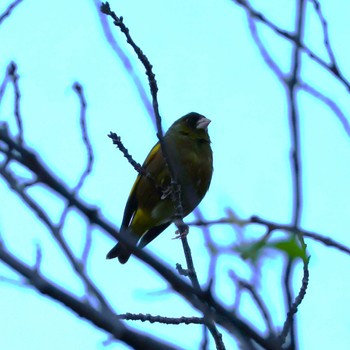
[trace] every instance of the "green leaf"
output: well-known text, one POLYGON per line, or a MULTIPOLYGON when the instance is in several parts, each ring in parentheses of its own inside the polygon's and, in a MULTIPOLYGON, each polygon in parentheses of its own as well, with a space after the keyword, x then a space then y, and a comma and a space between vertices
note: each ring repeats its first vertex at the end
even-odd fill
POLYGON ((265 240, 257 240, 259 241, 249 242, 245 242, 238 246, 235 246, 234 250, 239 253, 244 260, 251 260, 252 263, 256 263, 258 259, 262 253, 262 250, 266 247, 266 243, 265 240))
POLYGON ((300 258, 304 261, 306 261, 307 257, 306 251, 302 248, 296 238, 292 237, 293 238, 272 242, 267 244, 269 247, 283 252, 287 254, 289 257, 293 259, 300 258))

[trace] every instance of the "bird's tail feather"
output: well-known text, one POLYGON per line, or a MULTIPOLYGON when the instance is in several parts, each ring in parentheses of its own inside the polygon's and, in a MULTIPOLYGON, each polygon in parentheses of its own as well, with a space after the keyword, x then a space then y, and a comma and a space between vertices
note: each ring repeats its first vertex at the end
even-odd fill
POLYGON ((121 264, 125 264, 128 260, 129 259, 131 254, 127 247, 121 243, 118 243, 109 251, 106 257, 108 259, 118 258, 118 259, 121 264))

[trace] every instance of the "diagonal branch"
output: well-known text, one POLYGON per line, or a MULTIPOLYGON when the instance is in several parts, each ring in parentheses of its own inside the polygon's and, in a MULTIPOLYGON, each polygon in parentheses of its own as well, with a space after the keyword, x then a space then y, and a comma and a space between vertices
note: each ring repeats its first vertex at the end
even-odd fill
POLYGON ((14 2, 10 4, 7 8, 0 16, 0 26, 4 20, 10 16, 13 11, 23 0, 15 0, 14 2))
POLYGON ((38 203, 29 196, 17 181, 14 175, 9 171, 0 168, 0 174, 8 184, 14 191, 28 206, 47 228, 52 236, 55 240, 64 254, 74 270, 83 282, 90 295, 94 296, 101 306, 102 307, 109 307, 108 303, 101 292, 90 278, 85 272, 82 265, 80 263, 75 257, 70 247, 65 240, 61 233, 59 227, 54 225, 45 211, 38 203))
POLYGON ((124 52, 115 39, 105 15, 101 14, 100 7, 101 3, 97 0, 94 1, 99 17, 105 36, 108 42, 113 50, 119 58, 123 65, 125 70, 131 78, 138 92, 141 101, 145 109, 151 118, 153 120, 153 110, 152 105, 143 85, 141 81, 136 72, 136 70, 133 66, 132 62, 124 52))
POLYGON ((89 304, 81 300, 76 296, 61 288, 38 273, 38 271, 25 264, 7 250, 2 243, 0 246, 0 258, 4 263, 23 277, 39 292, 63 304, 78 315, 96 326, 112 335, 115 339, 119 339, 124 342, 137 349, 144 349, 151 350, 155 349, 166 350, 176 350, 173 346, 167 344, 163 341, 152 338, 144 334, 128 329, 113 312, 110 308, 96 309, 89 304))
MULTIPOLYGON (((247 0, 231 0, 245 9, 248 16, 252 18, 254 22, 256 20, 264 24, 272 30, 278 35, 283 37, 294 44, 297 39, 294 34, 290 32, 279 27, 271 21, 264 16, 261 12, 256 11, 250 4, 247 0)), ((341 71, 338 66, 327 62, 313 52, 311 49, 301 42, 298 43, 301 50, 307 54, 310 58, 335 77, 339 82, 343 84, 347 91, 350 91, 350 82, 341 71)), ((326 48, 329 53, 327 46, 326 48)))

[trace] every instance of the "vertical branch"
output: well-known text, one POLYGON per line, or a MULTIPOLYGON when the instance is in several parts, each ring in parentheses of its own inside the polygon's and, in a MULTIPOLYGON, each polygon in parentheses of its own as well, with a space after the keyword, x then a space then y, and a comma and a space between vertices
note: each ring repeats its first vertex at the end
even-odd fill
POLYGON ((289 114, 289 118, 291 134, 291 158, 293 189, 293 210, 292 219, 293 225, 297 227, 300 223, 302 208, 302 194, 301 171, 301 157, 299 115, 297 104, 297 95, 299 76, 301 64, 301 47, 300 43, 303 37, 305 16, 305 0, 298 0, 298 7, 296 15, 296 26, 295 43, 292 54, 292 71, 290 76, 287 80, 289 114))
POLYGON ((83 142, 85 146, 87 155, 87 161, 86 168, 83 173, 75 190, 77 193, 82 186, 87 176, 91 173, 94 161, 94 155, 92 146, 90 140, 88 136, 86 118, 86 113, 87 105, 84 93, 83 87, 76 81, 73 85, 73 89, 77 94, 79 98, 80 104, 80 124, 83 142))
MULTIPOLYGON (((73 191, 73 196, 78 194, 84 183, 86 179, 92 171, 94 160, 94 155, 92 146, 90 140, 88 136, 86 120, 86 113, 87 105, 84 93, 83 87, 77 82, 75 82, 72 87, 77 94, 80 102, 80 127, 82 136, 82 140, 86 150, 87 157, 87 161, 85 169, 82 173, 78 182, 73 191)), ((66 206, 61 215, 59 225, 60 229, 62 229, 71 204, 69 201, 66 206)))
MULTIPOLYGON (((190 248, 186 235, 181 235, 181 239, 185 255, 187 267, 187 272, 193 286, 196 290, 201 291, 201 287, 199 283, 194 265, 190 248)), ((217 329, 215 323, 211 321, 205 317, 205 327, 209 330, 212 335, 214 339, 216 344, 216 348, 219 350, 225 350, 225 346, 222 339, 222 335, 217 329)), ((202 348, 205 349, 207 345, 206 332, 207 331, 203 330, 203 341, 202 348)), ((211 293, 212 280, 210 279, 208 282, 207 293, 211 293)), ((210 272, 215 269, 215 265, 210 264, 210 269, 208 274, 209 278, 213 278, 210 272)), ((201 212, 197 209, 195 215, 201 219, 203 219, 201 212)), ((204 227, 204 231, 208 228, 204 227)), ((210 260, 213 261, 211 258, 210 256, 210 260)), ((209 232, 206 233, 209 235, 209 232)), ((216 262, 216 258, 214 261, 216 262)), ((178 268, 180 270, 179 265, 178 268)))
MULTIPOLYGON (((309 272, 308 268, 309 260, 308 258, 305 262, 304 260, 304 265, 303 269, 304 275, 302 281, 302 285, 298 294, 294 302, 291 306, 289 311, 287 314, 287 318, 285 322, 282 330, 280 334, 279 338, 282 344, 284 343, 286 337, 287 337, 289 329, 293 324, 293 320, 294 316, 306 293, 307 288, 309 281, 309 272)), ((292 338, 290 347, 294 347, 295 349, 295 342, 293 345, 292 341, 296 339, 292 338)), ((289 265, 286 266, 289 267, 289 265)))
POLYGON ((12 82, 14 90, 14 114, 18 129, 18 141, 21 145, 23 142, 23 126, 22 119, 20 111, 20 102, 21 96, 18 83, 19 76, 17 73, 17 65, 13 62, 12 61, 8 68, 8 75, 10 79, 12 82))
MULTIPOLYGON (((290 76, 286 81, 287 94, 289 110, 289 119, 291 135, 291 168, 293 191, 293 198, 292 221, 293 226, 297 229, 300 224, 302 209, 302 187, 301 164, 300 126, 299 113, 298 109, 297 94, 301 62, 301 43, 303 38, 306 7, 305 0, 297 0, 296 25, 292 55, 292 70, 290 76)), ((297 309, 293 310, 292 277, 292 272, 293 259, 289 257, 284 274, 284 278, 286 302, 288 310, 288 315, 293 315, 287 318, 284 328, 290 329, 290 349, 295 349, 296 340, 295 325, 295 319, 293 316, 297 309), (288 325, 286 325, 288 320, 288 325)), ((286 340, 283 337, 282 343, 286 340)), ((300 242, 303 244, 302 237, 300 242)))
MULTIPOLYGON (((218 258, 218 251, 216 247, 215 248, 215 243, 211 236, 209 226, 203 224, 202 229, 202 230, 206 247, 208 252, 209 258, 209 263, 207 275, 208 277, 206 283, 206 285, 211 286, 209 285, 213 286, 215 282, 216 269, 218 258)), ((197 222, 205 222, 205 220, 204 216, 202 212, 199 208, 196 208, 194 212, 195 217, 197 222)))
MULTIPOLYGON (((260 51, 262 56, 267 64, 281 81, 286 90, 288 106, 288 115, 290 128, 291 146, 291 152, 290 157, 292 181, 293 195, 292 222, 293 232, 297 237, 306 255, 306 246, 299 229, 302 211, 302 181, 300 131, 300 126, 297 96, 299 86, 301 81, 300 77, 301 57, 303 51, 310 55, 317 62, 334 73, 334 67, 330 67, 323 61, 311 52, 309 48, 305 46, 303 42, 306 6, 306 0, 296 0, 295 30, 291 33, 278 27, 261 13, 254 10, 247 0, 233 0, 239 5, 245 8, 248 18, 249 26, 254 40, 260 51), (273 60, 268 51, 259 38, 254 21, 259 21, 263 23, 278 35, 283 37, 293 44, 293 48, 291 58, 291 70, 288 76, 283 75, 281 70, 277 64, 273 60)), ((305 294, 308 283, 308 260, 304 258, 304 275, 300 292, 293 303, 292 284, 293 260, 290 258, 287 262, 283 276, 285 296, 287 308, 287 316, 280 339, 283 345, 289 332, 291 341, 290 339, 289 349, 295 349, 295 323, 294 316, 305 294)), ((324 29, 325 44, 329 46, 328 34, 324 19, 319 13, 324 29)), ((340 76, 337 71, 337 76, 340 76)))

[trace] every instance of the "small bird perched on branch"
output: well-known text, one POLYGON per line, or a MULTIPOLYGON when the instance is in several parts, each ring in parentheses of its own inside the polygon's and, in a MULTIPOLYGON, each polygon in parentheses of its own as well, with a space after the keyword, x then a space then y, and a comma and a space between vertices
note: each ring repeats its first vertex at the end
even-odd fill
MULTIPOLYGON (((142 248, 154 239, 170 225, 176 218, 175 214, 179 214, 175 208, 177 204, 172 195, 174 190, 171 181, 171 177, 168 164, 163 156, 159 141, 152 149, 146 158, 142 167, 147 175, 139 174, 133 186, 125 207, 120 233, 129 238, 132 243, 142 248)), ((164 136, 165 153, 175 180, 179 187, 180 208, 184 217, 191 213, 201 201, 207 192, 212 178, 213 168, 212 152, 207 127, 211 121, 202 115, 192 112, 174 122, 164 136)), ((118 258, 119 262, 123 264, 127 262, 131 254, 127 246, 120 242, 107 253, 107 259, 118 258)))

